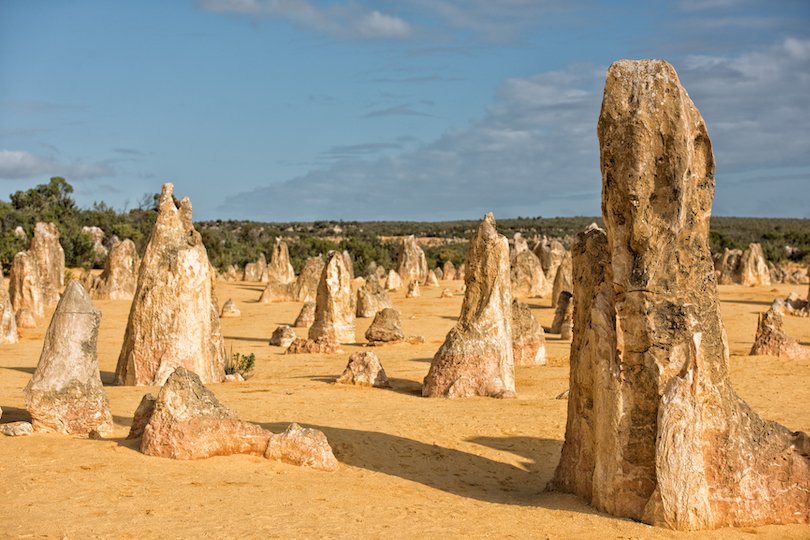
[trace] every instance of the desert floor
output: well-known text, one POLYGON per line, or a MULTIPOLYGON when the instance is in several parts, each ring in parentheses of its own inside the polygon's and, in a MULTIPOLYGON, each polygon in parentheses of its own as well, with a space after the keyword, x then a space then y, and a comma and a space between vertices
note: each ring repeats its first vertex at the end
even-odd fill
MULTIPOLYGON (((543 491, 558 461, 564 433, 567 401, 554 399, 567 388, 569 343, 547 335, 548 366, 517 368, 517 400, 479 398, 452 400, 420 398, 420 386, 432 357, 459 314, 462 297, 439 299, 441 288, 423 288, 421 298, 405 299, 402 291, 393 294, 407 334, 425 336, 423 345, 400 344, 375 348, 394 387, 389 390, 333 385, 351 354, 363 345, 344 346, 344 355, 288 355, 266 343, 276 325, 293 323, 300 303, 259 304, 260 284, 219 282, 219 302, 232 298, 242 310, 242 318, 221 320, 228 350, 257 354, 255 375, 246 382, 210 385, 221 401, 245 419, 279 432, 292 421, 324 430, 342 467, 335 473, 317 472, 249 456, 233 456, 186 462, 145 456, 138 451, 138 441, 125 440, 132 415, 142 395, 159 389, 106 386, 116 426, 113 439, 93 440, 48 434, 0 439, 0 537, 202 537, 461 537, 738 538, 754 535, 770 538, 809 538, 810 526, 773 526, 744 530, 726 529, 696 534, 677 533, 598 513, 575 496, 543 491)), ((731 349, 731 375, 736 390, 759 414, 796 430, 810 431, 810 363, 748 356, 759 313, 775 298, 793 290, 806 295, 807 285, 764 287, 721 286, 722 310, 731 349)), ((0 403, 3 422, 28 419, 22 391, 37 365, 47 320, 14 345, 0 345, 0 403)), ((127 301, 98 301, 103 314, 98 350, 103 382, 112 381, 129 309, 127 301)), ((810 346, 810 321, 786 316, 787 332, 810 346)), ((548 298, 528 300, 542 325, 549 325, 553 315, 548 298)), ((360 342, 371 319, 357 319, 357 335, 360 342)), ((442 287, 459 288, 457 282, 442 282, 442 287)))

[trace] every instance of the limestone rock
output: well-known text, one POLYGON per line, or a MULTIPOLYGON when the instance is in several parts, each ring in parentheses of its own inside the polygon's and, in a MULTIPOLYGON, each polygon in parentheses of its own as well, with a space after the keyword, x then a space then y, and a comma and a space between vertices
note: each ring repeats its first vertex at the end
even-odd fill
POLYGON ((140 262, 133 240, 126 239, 112 245, 106 260, 104 270, 95 282, 92 292, 92 296, 97 299, 114 300, 131 300, 134 296, 137 285, 138 270, 140 262))
POLYGON ((166 183, 160 197, 158 215, 140 266, 136 290, 130 311, 122 348, 118 361, 115 380, 118 385, 161 385, 177 367, 182 366, 198 374, 203 382, 219 382, 223 380, 225 356, 211 266, 201 237, 192 224, 192 207, 187 197, 181 200, 179 210, 173 201, 173 185, 166 183))
POLYGON ((0 425, 0 434, 13 437, 20 436, 25 436, 33 434, 33 428, 31 423, 26 421, 17 421, 1 424, 0 425))
POLYGON ((455 280, 465 281, 466 279, 466 273, 467 267, 466 263, 467 262, 463 263, 458 267, 456 271, 455 280))
POLYGON ((140 449, 146 455, 185 460, 237 454, 264 455, 271 433, 257 425, 239 420, 235 413, 220 403, 214 394, 204 386, 198 374, 179 366, 170 375, 158 394, 153 411, 143 431, 140 449))
POLYGON ((408 284, 408 288, 406 294, 406 298, 412 298, 421 296, 421 292, 419 286, 419 281, 413 280, 408 284))
POLYGON ((516 252, 511 261, 511 281, 512 293, 514 296, 535 297, 543 297, 546 286, 546 280, 539 260, 536 255, 527 248, 516 252))
POLYGON ((565 291, 570 293, 573 292, 572 273, 572 260, 570 252, 566 251, 557 268, 556 274, 554 278, 552 290, 552 307, 556 307, 559 297, 561 292, 565 291))
POLYGON ((761 245, 758 243, 751 243, 743 253, 740 262, 740 283, 745 286, 771 286, 770 274, 761 245))
POLYGON ((528 242, 519 231, 513 235, 513 242, 514 244, 512 256, 513 257, 518 254, 529 250, 528 242))
POLYGON ((608 71, 598 130, 603 180, 603 214, 607 235, 592 230, 579 237, 573 253, 575 317, 571 357, 571 385, 565 441, 552 487, 584 497, 598 510, 679 530, 754 526, 770 523, 807 523, 810 519, 810 458, 799 450, 808 436, 759 418, 734 392, 728 375, 729 351, 720 315, 715 273, 708 243, 710 211, 714 188, 714 160, 705 124, 669 63, 649 60, 615 62, 608 71))
POLYGON ((239 280, 239 275, 237 267, 232 264, 227 267, 225 272, 222 277, 225 281, 232 282, 239 280))
POLYGON ((534 251, 540 260, 545 275, 553 279, 557 272, 557 270, 565 255, 566 251, 564 244, 557 239, 551 239, 547 241, 541 242, 536 246, 534 251))
POLYGON ((108 249, 103 243, 105 235, 103 230, 96 226, 83 226, 81 232, 89 237, 93 243, 93 250, 94 258, 93 262, 94 266, 103 262, 108 255, 108 249))
POLYGON ((555 313, 551 327, 549 329, 549 333, 556 334, 560 334, 566 322, 571 323, 573 319, 573 313, 574 303, 572 299, 573 295, 567 291, 562 291, 559 296, 555 310, 555 313))
POLYGON ((296 319, 294 322, 293 327, 298 328, 305 328, 309 327, 314 323, 316 306, 315 302, 305 302, 296 319))
POLYGON ((327 337, 320 337, 316 339, 310 339, 296 338, 289 346, 284 354, 333 354, 343 352, 339 343, 327 337))
POLYGON ((142 399, 133 415, 133 419, 127 439, 133 439, 142 437, 145 427, 149 422, 154 412, 155 406, 157 400, 151 393, 147 393, 142 398, 142 399))
POLYGON ((246 264, 243 273, 243 281, 250 282, 258 282, 267 281, 267 265, 266 258, 262 252, 256 262, 246 264))
POLYGON ((294 422, 282 434, 273 434, 270 438, 264 456, 269 459, 280 461, 292 465, 301 466, 324 471, 333 471, 338 468, 338 464, 326 437, 322 432, 311 428, 303 428, 294 422))
POLYGON ((440 298, 448 298, 453 297, 453 293, 448 288, 444 288, 441 293, 440 296, 440 298))
POLYGON ((23 328, 32 328, 36 327, 36 321, 32 312, 27 308, 22 307, 16 312, 15 317, 16 325, 18 329, 23 328))
POLYGON ((379 359, 374 352, 357 352, 350 356, 347 366, 342 374, 336 381, 336 383, 383 388, 387 388, 391 386, 379 359))
POLYGON ((98 277, 89 269, 83 269, 78 279, 83 288, 91 294, 91 297, 94 297, 93 290, 96 284, 98 277))
POLYGON ((356 311, 356 316, 362 318, 373 317, 376 313, 385 308, 393 307, 393 304, 387 292, 379 283, 375 276, 375 279, 368 279, 365 284, 360 287, 357 292, 356 311))
POLYGON ((293 288, 293 296, 295 301, 304 302, 314 302, 316 298, 319 281, 325 265, 323 258, 320 255, 308 258, 305 262, 293 288))
POLYGON ((402 287, 402 280, 400 276, 397 272, 392 269, 388 272, 385 283, 385 289, 389 291, 396 291, 402 287))
POLYGON ((352 300, 352 294, 351 281, 341 253, 335 251, 330 254, 321 276, 317 292, 314 322, 309 329, 308 337, 313 340, 320 338, 325 338, 341 343, 355 343, 354 306, 352 300))
POLYGON ((455 267, 451 261, 446 261, 444 264, 442 269, 443 273, 443 278, 441 279, 448 280, 452 280, 456 279, 456 271, 455 267))
POLYGON ((274 282, 284 284, 293 283, 296 278, 294 270, 290 260, 288 247, 285 241, 280 237, 275 237, 274 244, 270 262, 266 269, 269 282, 274 282))
POLYGON ((426 282, 423 284, 427 287, 439 287, 439 280, 435 272, 435 268, 434 270, 430 270, 427 274, 426 282))
POLYGON ((342 253, 343 260, 346 267, 351 280, 355 278, 354 265, 351 255, 348 251, 344 250, 342 253))
POLYGON ((810 316, 810 301, 798 297, 798 296, 795 292, 791 292, 783 303, 784 310, 790 315, 804 317, 810 316))
POLYGON ((223 304, 220 315, 220 318, 239 318, 241 315, 241 311, 235 304, 232 299, 229 299, 223 304))
POLYGON ((405 336, 401 325, 399 313, 395 308, 384 308, 376 313, 374 319, 365 334, 365 338, 370 342, 395 342, 404 340, 405 336))
POLYGON ((274 331, 269 341, 269 345, 287 348, 296 340, 296 335, 293 329, 288 325, 279 325, 274 331))
POLYGON ((59 240, 60 236, 58 229, 53 223, 39 223, 35 225, 34 234, 28 251, 36 264, 39 275, 39 279, 43 300, 46 307, 54 306, 59 302, 60 294, 64 286, 65 264, 64 252, 59 240))
POLYGON ((730 249, 726 248, 716 267, 718 274, 718 280, 719 284, 738 284, 742 281, 740 264, 742 256, 742 251, 738 249, 730 249))
POLYGON ((9 277, 9 294, 13 309, 17 312, 22 309, 26 309, 35 317, 40 318, 44 316, 45 306, 39 271, 35 260, 28 250, 16 254, 13 259, 11 271, 9 277))
POLYGON ((19 338, 17 330, 16 318, 9 294, 5 286, 2 270, 0 267, 0 344, 10 344, 17 343, 19 338))
POLYGON ((810 359, 810 350, 800 344, 793 338, 786 334, 783 327, 783 319, 784 303, 777 299, 769 310, 759 315, 757 331, 750 355, 766 355, 795 360, 810 359))
POLYGON ((490 212, 484 218, 470 243, 467 263, 469 274, 465 277, 466 291, 457 325, 448 334, 444 343, 435 354, 423 386, 422 395, 428 397, 464 397, 476 395, 496 397, 511 397, 515 396, 514 365, 512 350, 512 326, 509 249, 508 240, 497 232, 494 216, 490 212))
POLYGON ((54 313, 45 336, 42 352, 34 374, 25 389, 26 407, 31 415, 33 427, 37 431, 55 432, 67 434, 86 435, 93 431, 106 435, 112 431, 112 419, 108 401, 102 386, 96 353, 96 343, 101 315, 93 306, 88 295, 78 281, 72 281, 67 288, 54 313))
POLYGON ((545 365, 547 363, 546 356, 545 337, 543 329, 533 315, 528 305, 521 303, 515 299, 512 304, 512 347, 515 366, 545 365))
POLYGON ((437 266, 433 271, 434 274, 437 280, 439 280, 443 279, 443 272, 442 268, 437 266))
POLYGON ((410 283, 413 281, 424 282, 427 278, 427 273, 428 269, 425 255, 422 249, 418 246, 414 234, 402 239, 398 257, 396 271, 403 282, 410 283))

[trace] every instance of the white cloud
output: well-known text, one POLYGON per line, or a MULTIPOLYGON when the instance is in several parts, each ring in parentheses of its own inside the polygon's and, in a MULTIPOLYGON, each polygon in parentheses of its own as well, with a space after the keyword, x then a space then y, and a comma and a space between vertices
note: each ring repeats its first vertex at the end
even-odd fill
POLYGON ((374 10, 369 11, 356 4, 334 5, 320 8, 305 0, 198 0, 196 4, 205 10, 217 13, 228 13, 258 17, 282 18, 323 33, 345 38, 376 39, 400 39, 409 37, 412 32, 411 26, 401 18, 374 10))
MULTIPOLYGON (((318 219, 448 219, 477 217, 492 209, 499 216, 534 215, 599 215, 601 176, 596 128, 606 67, 570 66, 561 70, 504 81, 493 104, 478 121, 416 148, 378 157, 353 155, 299 177, 229 197, 219 211, 227 216, 271 220, 318 219)), ((804 53, 810 45, 805 39, 790 38, 768 47, 734 56, 694 56, 674 63, 684 85, 707 122, 717 161, 716 214, 771 215, 810 217, 805 200, 795 194, 806 192, 810 177, 810 63, 804 53)))
POLYGON ((61 163, 52 158, 33 154, 25 151, 0 149, 0 179, 13 180, 26 179, 40 177, 44 179, 51 176, 62 176, 75 180, 114 176, 114 171, 106 164, 88 164, 79 162, 69 163, 61 163))

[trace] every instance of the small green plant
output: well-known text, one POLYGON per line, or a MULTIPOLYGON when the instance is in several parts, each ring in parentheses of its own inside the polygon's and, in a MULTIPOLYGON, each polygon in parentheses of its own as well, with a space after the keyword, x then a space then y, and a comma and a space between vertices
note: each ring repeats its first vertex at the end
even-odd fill
POLYGON ((238 352, 233 354, 232 350, 229 356, 225 363, 225 374, 240 374, 245 380, 252 376, 255 363, 255 355, 252 353, 246 355, 238 352))

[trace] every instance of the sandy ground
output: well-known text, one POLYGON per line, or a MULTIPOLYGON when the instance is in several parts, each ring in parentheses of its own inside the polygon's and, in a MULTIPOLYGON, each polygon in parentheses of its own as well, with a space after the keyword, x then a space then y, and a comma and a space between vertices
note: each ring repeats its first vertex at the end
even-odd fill
MULTIPOLYGON (((247 419, 278 432, 292 421, 324 430, 342 466, 336 473, 315 472, 250 456, 234 456, 187 462, 143 456, 137 442, 125 440, 131 417, 143 393, 158 389, 106 386, 115 422, 114 438, 101 441, 44 434, 0 440, 0 537, 297 537, 418 537, 597 538, 714 537, 810 538, 810 526, 774 526, 742 530, 727 529, 697 534, 676 533, 601 514, 575 497, 543 491, 557 463, 564 434, 567 402, 553 398, 567 388, 569 343, 548 336, 549 365, 516 369, 518 400, 475 398, 456 401, 420 398, 420 385, 433 355, 458 315, 462 298, 439 299, 440 288, 424 288, 421 298, 405 299, 403 291, 393 294, 407 334, 425 336, 424 345, 399 344, 375 349, 394 385, 391 391, 333 385, 357 345, 338 355, 286 355, 266 343, 277 324, 291 324, 300 308, 300 303, 258 304, 259 284, 219 283, 219 301, 233 298, 242 310, 242 318, 222 320, 227 350, 257 354, 255 374, 248 382, 210 385, 221 401, 247 419)), ((806 295, 807 285, 752 289, 735 286, 721 287, 722 309, 731 348, 731 373, 735 388, 760 414, 797 430, 810 431, 810 363, 746 356, 753 340, 758 311, 765 310, 770 301, 793 290, 806 295)), ((46 326, 44 320, 38 329, 27 330, 19 345, 0 345, 0 403, 3 422, 27 419, 22 391, 37 363, 46 326)), ((98 350, 103 381, 111 382, 130 306, 127 301, 98 301, 103 314, 98 350)), ((810 345, 810 319, 786 318, 787 331, 806 345, 810 345)), ((530 301, 542 324, 549 325, 553 314, 548 299, 530 301)), ((371 319, 358 319, 357 334, 360 342, 371 319)), ((456 289, 460 282, 442 282, 456 289)))

